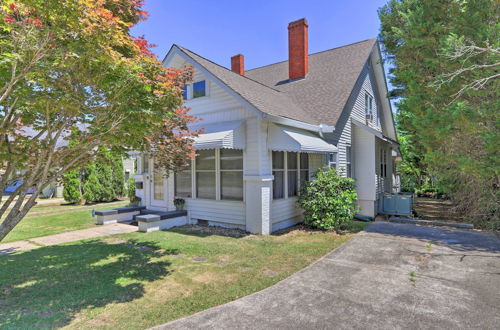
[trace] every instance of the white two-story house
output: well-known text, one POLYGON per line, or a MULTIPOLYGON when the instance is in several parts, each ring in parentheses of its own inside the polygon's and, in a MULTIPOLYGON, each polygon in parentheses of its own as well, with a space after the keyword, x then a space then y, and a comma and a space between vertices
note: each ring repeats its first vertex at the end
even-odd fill
POLYGON ((182 68, 191 65, 194 69, 194 80, 185 89, 186 106, 191 108, 190 114, 203 119, 197 124, 205 130, 196 140, 197 155, 190 167, 181 172, 165 176, 155 169, 154 159, 142 159, 136 180, 142 188, 137 190, 137 194, 148 209, 166 211, 174 209, 173 196, 185 198, 189 221, 239 228, 255 233, 268 234, 301 221, 301 212, 296 203, 301 183, 312 178, 318 168, 327 165, 336 167, 342 175, 355 177, 361 214, 372 217, 376 216, 379 198, 385 192, 391 192, 394 158, 399 151, 379 46, 376 38, 312 54, 308 54, 308 24, 304 18, 289 24, 289 60, 245 71, 243 54, 231 57, 231 70, 177 45, 173 45, 164 60, 164 66, 182 68))

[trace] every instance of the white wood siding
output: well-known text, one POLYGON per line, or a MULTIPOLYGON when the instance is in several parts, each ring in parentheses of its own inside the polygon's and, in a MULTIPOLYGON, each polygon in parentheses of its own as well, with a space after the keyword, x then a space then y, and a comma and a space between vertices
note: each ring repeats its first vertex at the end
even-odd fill
POLYGON ((189 212, 190 217, 193 219, 197 219, 213 221, 244 226, 245 224, 245 207, 244 202, 230 201, 220 201, 205 199, 186 199, 186 208, 189 212))
MULTIPOLYGON (((333 134, 328 137, 328 141, 336 145, 338 149, 337 167, 341 173, 345 175, 345 171, 347 158, 346 151, 347 146, 352 146, 352 129, 351 118, 367 124, 371 127, 381 132, 381 126, 379 113, 380 105, 375 78, 372 70, 369 66, 365 66, 360 76, 353 89, 353 91, 346 105, 346 109, 342 114, 337 123, 336 130, 333 134), (374 97, 373 112, 373 121, 367 123, 365 113, 365 91, 374 97)), ((353 165, 354 161, 354 157, 352 157, 351 166, 354 178, 356 176, 355 169, 353 165)))
POLYGON ((277 200, 273 200, 271 208, 271 218, 273 224, 286 220, 294 218, 302 215, 302 211, 297 205, 297 197, 290 198, 277 200))
POLYGON ((247 110, 241 106, 241 104, 225 91, 216 84, 208 79, 199 71, 195 70, 193 78, 193 82, 204 80, 206 81, 206 88, 207 96, 186 100, 185 105, 191 109, 189 114, 202 118, 202 121, 195 124, 198 125, 209 124, 222 122, 239 120, 254 116, 247 110))

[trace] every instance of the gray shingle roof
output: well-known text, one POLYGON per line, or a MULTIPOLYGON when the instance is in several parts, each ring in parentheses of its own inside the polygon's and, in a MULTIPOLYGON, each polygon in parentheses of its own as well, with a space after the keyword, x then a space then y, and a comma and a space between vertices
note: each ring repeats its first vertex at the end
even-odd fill
POLYGON ((278 63, 250 70, 245 73, 247 77, 279 90, 287 95, 306 112, 315 118, 317 122, 335 126, 354 86, 375 44, 376 38, 309 55, 309 71, 305 79, 288 82, 288 61, 278 63))
POLYGON ((245 76, 241 76, 184 48, 176 46, 182 51, 218 78, 237 93, 262 112, 269 114, 293 119, 312 124, 326 124, 335 126, 341 114, 353 88, 376 42, 376 38, 309 55, 309 72, 305 78, 292 81, 288 81, 288 61, 281 62, 246 71, 245 76))

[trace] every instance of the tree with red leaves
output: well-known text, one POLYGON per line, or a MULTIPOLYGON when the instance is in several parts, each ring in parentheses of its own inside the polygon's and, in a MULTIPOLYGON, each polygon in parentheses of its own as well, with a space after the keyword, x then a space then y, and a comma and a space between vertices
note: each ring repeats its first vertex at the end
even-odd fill
POLYGON ((0 206, 0 241, 12 230, 35 204, 40 192, 50 183, 60 179, 64 173, 91 163, 103 147, 118 155, 133 150, 147 153, 153 150, 166 172, 173 171, 185 165, 192 155, 192 138, 195 133, 189 131, 188 124, 195 120, 182 105, 182 87, 191 77, 191 70, 180 70, 164 67, 151 51, 151 44, 143 38, 130 36, 130 28, 147 17, 142 0, 7 0, 0 4, 0 127, 0 191, 4 190, 11 178, 22 178, 22 184, 0 206))

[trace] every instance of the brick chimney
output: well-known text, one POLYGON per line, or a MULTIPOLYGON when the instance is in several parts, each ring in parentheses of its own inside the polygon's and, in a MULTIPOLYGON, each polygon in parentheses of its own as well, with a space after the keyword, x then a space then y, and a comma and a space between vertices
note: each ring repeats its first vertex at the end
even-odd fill
POLYGON ((238 54, 231 57, 231 69, 232 71, 241 75, 244 75, 244 57, 242 54, 238 54))
POLYGON ((289 23, 288 27, 289 35, 289 79, 296 79, 305 77, 308 71, 308 25, 307 20, 305 18, 289 23))

